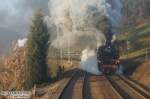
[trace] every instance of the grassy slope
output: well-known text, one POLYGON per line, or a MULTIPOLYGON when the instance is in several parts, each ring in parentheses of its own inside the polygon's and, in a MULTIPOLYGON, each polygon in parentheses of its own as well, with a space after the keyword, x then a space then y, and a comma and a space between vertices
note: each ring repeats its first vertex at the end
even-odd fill
POLYGON ((128 51, 124 51, 121 57, 122 63, 125 67, 126 68, 125 73, 131 75, 131 77, 148 86, 150 86, 150 69, 149 65, 150 61, 150 23, 146 23, 144 24, 143 24, 134 28, 128 29, 125 34, 120 34, 118 37, 119 41, 130 41, 130 50, 128 51), (147 50, 147 59, 146 56, 146 48, 147 50))
POLYGON ((144 24, 140 26, 134 27, 136 28, 131 28, 125 31, 127 32, 118 36, 120 37, 118 39, 121 41, 129 40, 134 47, 135 47, 134 50, 141 49, 148 47, 150 47, 150 43, 149 45, 150 41, 150 23, 146 23, 148 24, 144 24), (136 48, 138 49, 135 49, 136 48))
POLYGON ((135 71, 135 73, 132 73, 134 74, 130 77, 134 79, 140 83, 147 86, 147 89, 150 90, 150 61, 145 63, 144 63, 138 67, 135 71))
POLYGON ((134 58, 139 56, 143 56, 146 52, 147 48, 148 49, 147 53, 150 53, 150 49, 149 51, 150 47, 150 23, 145 23, 145 24, 138 26, 134 28, 131 28, 127 30, 126 31, 125 33, 118 35, 118 39, 119 41, 124 43, 122 47, 124 46, 127 40, 130 42, 130 46, 129 44, 130 49, 128 51, 126 50, 122 50, 125 51, 121 53, 125 53, 121 56, 121 59, 134 58))

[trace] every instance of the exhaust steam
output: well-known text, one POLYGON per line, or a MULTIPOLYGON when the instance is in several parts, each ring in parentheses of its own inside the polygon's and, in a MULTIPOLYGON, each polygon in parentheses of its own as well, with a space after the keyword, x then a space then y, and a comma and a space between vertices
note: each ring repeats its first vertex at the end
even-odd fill
POLYGON ((97 61, 96 52, 93 50, 89 48, 88 48, 84 50, 83 49, 82 53, 80 67, 81 69, 93 74, 100 75, 101 73, 98 69, 97 61))
POLYGON ((50 0, 49 3, 49 7, 50 11, 49 16, 46 17, 46 19, 47 23, 50 28, 52 34, 51 35, 53 41, 52 42, 52 46, 59 49, 64 48, 72 47, 76 48, 76 46, 81 48, 84 49, 81 56, 81 69, 88 71, 95 74, 101 74, 98 70, 97 63, 96 53, 94 50, 98 47, 104 44, 105 44, 107 36, 111 34, 107 33, 107 30, 111 30, 113 32, 117 32, 121 22, 121 18, 122 14, 121 15, 122 4, 122 0, 50 0), (91 48, 93 49, 86 49, 87 46, 91 48))

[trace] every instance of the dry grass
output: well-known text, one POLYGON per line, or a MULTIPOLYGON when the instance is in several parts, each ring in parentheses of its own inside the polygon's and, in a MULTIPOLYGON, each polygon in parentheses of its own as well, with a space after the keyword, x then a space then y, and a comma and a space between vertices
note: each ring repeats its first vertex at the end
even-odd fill
POLYGON ((4 65, 2 57, 0 57, 0 73, 1 71, 4 67, 4 65))
POLYGON ((150 53, 150 48, 146 48, 139 50, 128 53, 125 54, 120 57, 120 59, 129 59, 137 57, 144 56, 146 57, 146 53, 148 56, 150 53))
POLYGON ((150 60, 149 62, 143 63, 143 64, 138 67, 140 68, 137 68, 131 77, 142 84, 148 86, 150 86, 150 69, 149 71, 150 67, 150 60))

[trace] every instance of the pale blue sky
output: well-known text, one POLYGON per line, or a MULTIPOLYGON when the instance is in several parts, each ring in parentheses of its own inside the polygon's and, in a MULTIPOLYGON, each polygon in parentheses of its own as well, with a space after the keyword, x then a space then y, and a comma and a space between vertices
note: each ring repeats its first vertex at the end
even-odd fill
POLYGON ((17 0, 0 0, 0 9, 6 9, 10 10, 14 8, 14 5, 17 0))

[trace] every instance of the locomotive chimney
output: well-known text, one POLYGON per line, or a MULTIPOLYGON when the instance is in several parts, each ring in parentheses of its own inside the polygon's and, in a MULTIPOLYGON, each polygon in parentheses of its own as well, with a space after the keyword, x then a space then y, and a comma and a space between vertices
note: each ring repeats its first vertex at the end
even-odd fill
POLYGON ((106 45, 109 46, 111 45, 112 37, 113 37, 113 33, 111 27, 109 27, 106 34, 106 45))

